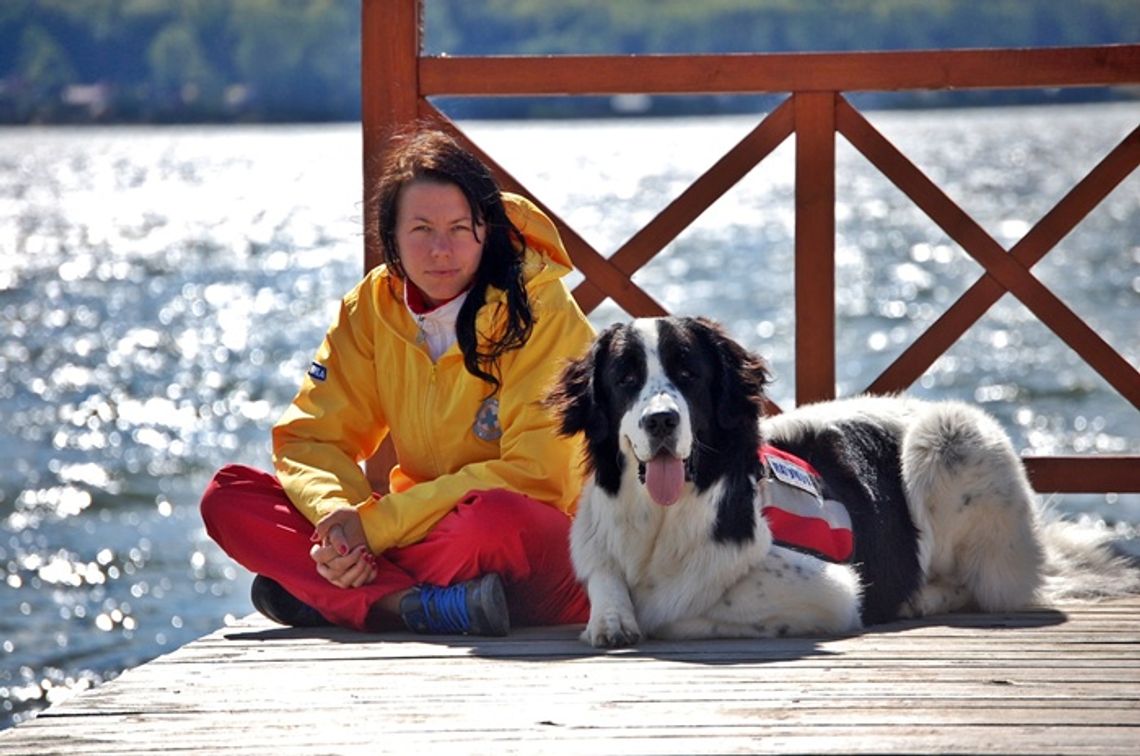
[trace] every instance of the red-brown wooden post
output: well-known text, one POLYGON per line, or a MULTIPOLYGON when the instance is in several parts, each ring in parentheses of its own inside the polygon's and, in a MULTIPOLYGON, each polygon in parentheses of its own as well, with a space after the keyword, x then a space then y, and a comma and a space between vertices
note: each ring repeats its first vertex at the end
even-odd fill
MULTIPOLYGON (((361 12, 361 96, 364 239, 364 268, 366 272, 380 264, 381 256, 377 231, 377 218, 371 207, 382 151, 390 136, 402 126, 412 123, 417 118, 419 94, 418 78, 420 46, 420 0, 363 0, 361 12)), ((393 446, 387 439, 376 454, 365 463, 366 473, 375 491, 385 493, 388 489, 388 473, 397 461, 393 446)))
POLYGON ((402 126, 412 123, 417 119, 419 92, 418 72, 419 68, 421 0, 363 0, 361 23, 361 108, 363 147, 363 202, 365 237, 364 267, 366 272, 380 263, 380 254, 376 232, 376 218, 369 207, 384 146, 390 136, 402 126))
POLYGON ((830 92, 810 92, 794 94, 795 116, 795 370, 796 403, 800 405, 835 397, 835 130, 835 94, 830 92))

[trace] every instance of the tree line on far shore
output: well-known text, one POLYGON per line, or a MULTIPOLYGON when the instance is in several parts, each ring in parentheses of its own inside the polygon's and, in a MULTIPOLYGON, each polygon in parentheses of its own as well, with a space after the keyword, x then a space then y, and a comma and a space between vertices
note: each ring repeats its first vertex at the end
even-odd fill
MULTIPOLYGON (((106 122, 246 122, 355 120, 359 118, 360 0, 4 0, 0 5, 0 123, 106 122)), ((1132 0, 821 0, 558 0, 424 0, 425 53, 449 55, 762 52, 1023 47, 1124 43, 1140 41, 1140 4, 1132 0)), ((624 110, 610 98, 444 100, 443 108, 457 117, 500 117, 606 115, 624 110)), ((957 96, 882 95, 882 105, 980 103, 1055 97, 1104 98, 1112 94, 1098 90, 1059 93, 973 93, 957 96)), ((754 109, 764 105, 758 97, 698 97, 640 99, 639 112, 659 113, 754 109)))

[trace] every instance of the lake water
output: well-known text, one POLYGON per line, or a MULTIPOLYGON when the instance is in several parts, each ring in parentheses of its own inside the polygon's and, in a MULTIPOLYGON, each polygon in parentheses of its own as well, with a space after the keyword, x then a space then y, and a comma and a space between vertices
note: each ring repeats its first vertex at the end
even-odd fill
MULTIPOLYGON (((0 129, 0 453, 0 580, 0 728, 247 613, 249 576, 207 541, 197 513, 198 496, 214 469, 229 461, 269 466, 268 428, 288 403, 343 295, 362 273, 359 126, 0 129)), ((472 137, 603 253, 608 255, 757 123, 756 116, 699 119, 467 124, 472 137)), ((1140 122, 1140 103, 1114 105, 963 111, 869 113, 869 118, 1001 243, 1010 247, 1091 167, 1140 122)), ((840 138, 837 186, 838 392, 860 391, 979 276, 979 267, 840 138)), ((766 160, 634 279, 674 313, 716 316, 741 340, 768 356, 778 377, 772 396, 789 407, 794 384, 792 291, 793 155, 790 141, 766 160)), ((1005 424, 1020 449, 1037 454, 1140 453, 1140 415, 1018 302, 1007 295, 923 376, 915 392, 979 401, 1005 424)), ((1140 176, 1132 175, 1033 271, 1134 365, 1140 364, 1140 176)), ((1127 536, 1140 520, 1140 496, 1056 496, 1049 503, 1062 512, 1103 518, 1127 536)), ((591 317, 599 327, 622 316, 608 302, 591 317)))

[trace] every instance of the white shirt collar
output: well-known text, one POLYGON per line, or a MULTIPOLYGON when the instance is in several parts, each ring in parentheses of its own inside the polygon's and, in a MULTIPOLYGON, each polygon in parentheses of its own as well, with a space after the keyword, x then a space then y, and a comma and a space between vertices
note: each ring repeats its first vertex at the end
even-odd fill
POLYGON ((415 313, 408 302, 408 284, 404 286, 404 302, 417 326, 417 343, 425 346, 434 363, 457 341, 456 326, 457 316, 468 294, 467 290, 450 301, 426 313, 415 313))

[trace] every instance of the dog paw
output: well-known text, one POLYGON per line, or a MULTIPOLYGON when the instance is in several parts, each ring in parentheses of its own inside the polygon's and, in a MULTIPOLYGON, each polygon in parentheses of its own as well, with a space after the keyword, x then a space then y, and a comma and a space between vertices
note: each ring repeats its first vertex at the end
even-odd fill
POLYGON ((968 589, 962 585, 945 581, 933 581, 926 584, 907 601, 901 606, 899 614, 903 617, 921 617, 958 611, 969 606, 971 602, 971 595, 968 589))
POLYGON ((641 640, 641 633, 636 621, 632 614, 615 610, 599 612, 592 612, 587 626, 581 637, 583 641, 597 648, 618 648, 634 645, 641 640))

